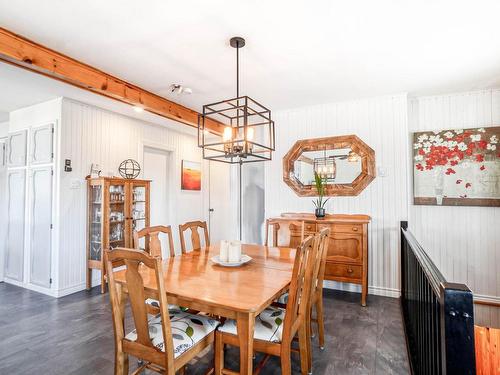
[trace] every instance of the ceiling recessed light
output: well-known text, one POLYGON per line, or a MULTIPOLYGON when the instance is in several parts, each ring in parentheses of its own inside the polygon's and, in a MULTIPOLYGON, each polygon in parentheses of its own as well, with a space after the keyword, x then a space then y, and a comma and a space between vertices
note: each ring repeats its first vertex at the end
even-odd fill
POLYGON ((133 110, 138 113, 141 113, 145 110, 141 107, 137 106, 133 106, 133 110))

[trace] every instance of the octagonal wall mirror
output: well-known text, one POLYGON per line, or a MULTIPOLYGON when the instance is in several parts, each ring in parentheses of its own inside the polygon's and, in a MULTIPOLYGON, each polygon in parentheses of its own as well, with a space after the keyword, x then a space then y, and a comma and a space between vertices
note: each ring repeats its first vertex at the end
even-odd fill
POLYGON ((314 183, 314 173, 318 173, 326 183, 325 196, 356 196, 375 178, 375 152, 356 135, 348 135, 332 137, 300 140, 295 143, 283 159, 283 181, 300 196, 318 196, 314 183))

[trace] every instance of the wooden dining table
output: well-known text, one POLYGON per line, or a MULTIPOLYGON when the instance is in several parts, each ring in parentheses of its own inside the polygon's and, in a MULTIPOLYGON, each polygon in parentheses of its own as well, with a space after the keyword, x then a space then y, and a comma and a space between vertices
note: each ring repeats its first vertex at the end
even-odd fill
MULTIPOLYGON (((288 290, 291 280, 292 272, 296 249, 245 244, 242 245, 242 253, 250 256, 252 260, 244 265, 237 267, 224 267, 211 262, 212 257, 219 254, 219 244, 166 259, 162 262, 165 285, 168 303, 175 304, 192 309, 236 320, 238 336, 240 345, 240 374, 252 374, 254 322, 257 315, 261 312, 283 293, 288 290)), ((157 287, 153 270, 142 267, 140 271, 143 278, 146 297, 152 297, 157 287)), ((125 270, 115 271, 115 281, 125 285, 125 270)))

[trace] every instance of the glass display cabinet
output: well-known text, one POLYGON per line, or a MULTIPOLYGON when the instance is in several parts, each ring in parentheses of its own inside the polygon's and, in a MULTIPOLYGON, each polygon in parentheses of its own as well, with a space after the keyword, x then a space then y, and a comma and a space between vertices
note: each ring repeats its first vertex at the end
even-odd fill
POLYGON ((103 249, 110 249, 118 247, 133 248, 133 231, 149 226, 150 216, 150 181, 145 180, 125 179, 111 177, 87 178, 88 191, 87 250, 87 274, 86 287, 90 290, 93 269, 101 269, 101 292, 105 293, 105 269, 103 253, 103 249))

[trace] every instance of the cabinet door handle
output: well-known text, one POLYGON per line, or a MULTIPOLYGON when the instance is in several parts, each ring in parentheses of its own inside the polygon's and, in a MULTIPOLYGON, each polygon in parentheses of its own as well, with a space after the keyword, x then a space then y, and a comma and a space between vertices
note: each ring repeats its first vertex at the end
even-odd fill
POLYGON ((349 273, 353 273, 353 270, 350 268, 348 268, 347 271, 349 273))
POLYGON ((357 230, 358 232, 358 228, 357 227, 353 227, 352 230, 356 232, 357 230))

